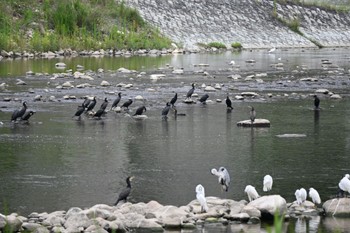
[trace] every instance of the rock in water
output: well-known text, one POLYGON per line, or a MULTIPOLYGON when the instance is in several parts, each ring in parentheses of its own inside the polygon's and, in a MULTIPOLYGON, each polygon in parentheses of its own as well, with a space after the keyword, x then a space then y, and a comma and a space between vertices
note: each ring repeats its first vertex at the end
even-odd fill
POLYGON ((266 119, 255 119, 253 123, 252 124, 251 120, 246 120, 237 122, 237 126, 248 127, 270 127, 270 121, 266 119))

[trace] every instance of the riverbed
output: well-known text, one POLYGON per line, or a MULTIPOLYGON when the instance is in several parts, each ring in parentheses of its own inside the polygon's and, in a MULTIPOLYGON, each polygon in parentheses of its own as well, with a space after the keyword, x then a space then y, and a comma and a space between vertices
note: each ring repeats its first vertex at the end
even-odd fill
MULTIPOLYGON (((8 85, 0 91, 0 156, 1 160, 0 167, 0 212, 15 212, 25 215, 34 212, 66 210, 73 206, 88 207, 98 203, 113 204, 119 192, 125 185, 125 178, 130 175, 135 176, 129 202, 145 202, 155 200, 163 204, 186 205, 195 198, 195 186, 200 183, 205 187, 207 196, 217 196, 236 200, 247 199, 243 189, 249 184, 255 186, 259 194, 263 195, 262 182, 264 175, 269 174, 275 179, 271 194, 281 194, 289 203, 295 200, 294 193, 296 189, 314 187, 320 194, 323 201, 335 196, 338 183, 345 173, 349 173, 350 130, 349 113, 349 51, 345 49, 299 50, 277 50, 273 55, 264 50, 216 53, 155 56, 113 57, 88 57, 20 60, 4 60, 0 62, 0 80, 8 85), (86 95, 97 97, 96 110, 106 96, 111 103, 116 97, 118 92, 122 92, 122 103, 129 98, 133 99, 129 114, 110 111, 100 120, 83 116, 81 120, 71 119, 86 95), (210 101, 205 105, 199 103, 183 104, 184 96, 191 87, 191 83, 196 83, 195 93, 200 97, 205 93, 203 84, 214 86, 218 83, 221 88, 208 93, 210 101), (235 126, 238 121, 249 119, 249 106, 254 106, 258 117, 270 120, 271 128, 243 128, 235 126), (28 124, 10 122, 11 112, 20 107, 23 100, 27 101, 30 109, 37 111, 28 124), (225 166, 231 175, 231 185, 228 193, 222 193, 215 177, 210 174, 210 169, 225 166), (68 69, 85 73, 90 70, 94 80, 63 78, 53 78, 55 73, 62 73, 68 69), (167 120, 162 119, 161 110, 176 92, 179 96, 176 106, 179 114, 176 118, 171 111, 167 120), (340 95, 342 99, 332 99, 329 94, 317 93, 321 100, 321 111, 313 111, 313 94, 322 87, 340 95), (143 104, 147 107, 147 120, 137 121, 130 116, 143 104), (67 80, 74 84, 89 83, 91 87, 64 89, 56 88, 67 80), (235 108, 228 113, 224 102, 228 92, 235 108), (234 98, 248 91, 258 93, 255 97, 245 97, 242 101, 234 98), (63 71, 55 68, 56 62, 64 62, 67 66, 63 71), (117 71, 120 67, 136 71, 131 73, 122 73, 117 71), (164 74, 162 78, 152 81, 151 74, 164 74), (299 134, 303 137, 277 137, 284 134, 299 134), (15 85, 18 78, 22 79, 28 85, 15 85), (105 87, 99 85, 103 81, 107 81, 112 85, 105 87), (34 101, 35 95, 42 95, 42 100, 34 101), (174 74, 172 70, 183 70, 183 74, 174 74), (142 96, 144 101, 135 100, 135 96, 142 96), (132 84, 132 88, 125 88, 122 84, 132 84), (65 100, 64 95, 77 97, 65 100), (34 71, 35 75, 25 75, 29 71, 34 71), (54 101, 49 101, 49 96, 55 96, 54 101), (9 97, 9 102, 1 101, 9 97)), ((325 224, 331 220, 327 218, 318 220, 316 227, 324 232, 337 230, 336 224, 325 224)), ((292 226, 297 228, 298 220, 292 226)))

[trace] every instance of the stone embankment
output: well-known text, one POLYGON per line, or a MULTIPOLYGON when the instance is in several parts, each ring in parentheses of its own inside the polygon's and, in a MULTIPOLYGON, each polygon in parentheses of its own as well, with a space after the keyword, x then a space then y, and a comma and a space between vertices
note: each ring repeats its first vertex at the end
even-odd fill
POLYGON ((197 43, 221 42, 229 46, 234 42, 240 42, 244 48, 298 47, 316 47, 315 43, 324 46, 332 47, 341 46, 350 46, 350 13, 340 13, 315 7, 300 6, 292 3, 280 4, 270 0, 209 0, 205 1, 197 0, 192 1, 174 0, 130 0, 125 2, 139 11, 144 19, 160 29, 159 30, 185 48, 195 48, 197 43), (289 29, 285 22, 292 22, 293 20, 298 23, 301 35, 289 29))
POLYGON ((248 202, 244 200, 238 202, 230 199, 222 199, 214 197, 207 197, 208 212, 201 212, 201 207, 198 201, 194 200, 185 206, 178 207, 170 205, 162 205, 154 200, 147 203, 126 203, 115 206, 110 206, 103 204, 99 204, 87 209, 82 209, 75 206, 67 211, 57 211, 50 213, 31 213, 27 218, 14 213, 9 215, 0 215, 0 230, 8 232, 13 232, 24 231, 45 233, 52 232, 63 232, 67 233, 80 232, 100 232, 127 231, 133 229, 146 229, 152 231, 162 231, 165 229, 193 229, 200 225, 213 223, 232 224, 242 224, 247 226, 256 225, 260 228, 260 221, 267 217, 271 218, 276 213, 285 214, 287 218, 290 216, 305 214, 306 215, 319 215, 322 211, 316 209, 315 205, 307 200, 301 204, 292 203, 287 204, 284 198, 278 195, 261 196, 254 201, 248 202))

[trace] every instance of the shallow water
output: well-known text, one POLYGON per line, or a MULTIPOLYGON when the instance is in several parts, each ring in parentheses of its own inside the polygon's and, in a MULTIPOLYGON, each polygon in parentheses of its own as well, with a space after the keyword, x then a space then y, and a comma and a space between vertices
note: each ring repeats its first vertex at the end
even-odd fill
MULTIPOLYGON (((133 202, 147 202, 154 199, 163 204, 185 205, 195 198, 194 187, 200 183, 205 187, 207 196, 219 196, 236 200, 247 199, 243 191, 246 185, 252 184, 261 195, 263 175, 270 174, 274 179, 272 194, 280 194, 289 202, 293 201, 295 189, 314 187, 325 201, 337 193, 337 185, 342 176, 349 171, 350 132, 349 103, 347 95, 341 100, 321 99, 321 111, 312 111, 312 97, 291 96, 284 98, 263 98, 234 101, 234 111, 227 113, 224 103, 212 103, 205 106, 198 104, 187 105, 181 102, 189 87, 179 83, 204 82, 228 84, 227 78, 209 79, 192 75, 173 77, 155 83, 145 79, 132 81, 129 77, 103 77, 114 83, 123 81, 135 83, 135 89, 127 90, 111 87, 107 90, 122 91, 125 97, 140 94, 148 99, 145 103, 136 102, 132 105, 131 113, 141 104, 146 104, 148 120, 137 121, 124 114, 109 113, 101 120, 92 120, 85 117, 80 121, 70 119, 82 99, 57 102, 30 102, 32 95, 27 92, 30 87, 40 94, 61 96, 70 92, 79 97, 91 92, 98 96, 98 107, 104 97, 106 89, 101 88, 65 91, 58 91, 47 85, 48 78, 25 78, 29 85, 21 87, 10 85, 7 91, 2 91, 1 97, 10 96, 29 100, 29 107, 37 111, 28 124, 14 124, 9 121, 12 110, 20 106, 19 102, 1 102, 0 121, 4 122, 0 127, 0 212, 17 212, 24 215, 33 212, 65 210, 73 206, 89 207, 97 203, 113 204, 120 189, 125 186, 125 178, 129 175, 134 175, 133 190, 129 200, 133 202), (250 105, 254 105, 258 117, 271 120, 271 128, 242 128, 235 126, 238 121, 248 119, 250 105), (221 192, 216 178, 210 174, 210 169, 225 166, 231 174, 231 186, 227 194, 221 192), (166 101, 173 97, 174 91, 181 93, 177 105, 178 111, 186 116, 169 116, 167 121, 161 120, 160 113, 166 101), (300 138, 280 138, 275 135, 294 133, 307 135, 300 138), (159 88, 159 92, 151 93, 143 90, 149 87, 159 88), (42 92, 42 88, 49 88, 49 93, 42 92)), ((117 69, 121 66, 150 72, 167 64, 194 71, 193 64, 208 63, 207 71, 227 70, 227 61, 234 60, 241 64, 241 70, 270 71, 271 57, 285 56, 285 70, 305 64, 314 69, 320 69, 320 59, 327 58, 347 70, 349 61, 345 50, 280 51, 272 55, 262 51, 245 52, 241 54, 199 54, 158 57, 142 57, 133 63, 131 58, 103 58, 101 62, 95 62, 94 58, 80 58, 63 60, 71 67, 81 64, 87 69, 117 69), (255 58, 255 66, 248 67, 244 60, 255 58)), ((4 81, 11 83, 13 77, 23 76, 26 71, 45 72, 58 72, 52 68, 57 60, 0 61, 0 68, 4 81), (22 67, 25 62, 29 64, 22 70, 8 67, 22 67)), ((206 228, 207 232, 236 232, 235 226, 206 228)), ((228 91, 225 85, 223 90, 208 94, 212 100, 225 98, 228 91)), ((324 232, 333 231, 337 228, 328 229, 327 220, 320 220, 319 227, 324 232)), ((299 221, 291 221, 289 228, 297 228, 299 221)), ((349 90, 348 86, 338 87, 345 95, 349 90)), ((110 94, 108 98, 112 100, 117 96, 110 94)), ((200 96, 204 90, 195 90, 200 96)))

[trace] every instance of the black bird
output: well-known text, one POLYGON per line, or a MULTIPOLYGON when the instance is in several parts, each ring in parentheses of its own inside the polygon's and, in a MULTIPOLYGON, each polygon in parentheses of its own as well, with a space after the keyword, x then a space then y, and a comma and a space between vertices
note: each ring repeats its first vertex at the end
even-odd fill
POLYGON ((94 106, 95 108, 96 102, 96 97, 93 98, 93 99, 86 108, 86 112, 93 110, 94 106))
POLYGON ((31 116, 34 115, 35 112, 33 111, 29 111, 25 113, 21 118, 22 121, 28 121, 31 116))
POLYGON ((111 109, 117 107, 117 106, 119 103, 121 99, 121 94, 119 91, 118 96, 113 102, 110 110, 113 110, 111 109))
POLYGON ((187 93, 186 98, 191 98, 191 97, 194 92, 195 88, 195 84, 193 83, 192 82, 192 87, 187 93))
POLYGON ((128 109, 129 106, 133 103, 132 99, 129 98, 126 102, 125 101, 121 107, 123 108, 123 107, 127 109, 128 109))
POLYGON ((131 184, 130 182, 135 178, 132 176, 130 176, 126 178, 127 187, 121 191, 119 195, 117 200, 114 205, 116 205, 120 202, 119 201, 125 200, 123 201, 127 202, 127 199, 131 191, 131 184))
POLYGON ((256 112, 254 108, 255 107, 249 106, 251 108, 250 115, 250 119, 252 124, 255 120, 256 116, 256 112))
POLYGON ((148 111, 147 110, 145 106, 140 106, 142 107, 139 107, 133 115, 134 116, 138 115, 142 115, 144 111, 148 111))
POLYGON ((89 98, 90 97, 84 97, 85 100, 84 101, 82 105, 84 108, 84 109, 89 106, 89 105, 91 101, 89 98))
POLYGON ((100 119, 104 112, 104 110, 103 109, 99 109, 93 116, 94 117, 96 117, 100 119))
POLYGON ((319 110, 320 100, 317 95, 314 95, 314 102, 315 110, 319 110))
POLYGON ((16 121, 17 119, 22 117, 25 113, 27 109, 27 105, 25 100, 22 105, 23 105, 21 109, 16 109, 13 113, 11 117, 11 121, 16 121))
POLYGON ((101 104, 100 109, 104 110, 102 111, 104 112, 107 107, 108 103, 108 99, 106 98, 105 98, 103 103, 101 104))
POLYGON ((170 103, 168 102, 167 102, 165 107, 163 108, 162 112, 162 116, 163 118, 167 118, 167 116, 171 107, 170 103))
POLYGON ((84 103, 80 106, 78 106, 77 110, 72 118, 75 117, 79 117, 80 120, 81 114, 85 111, 85 107, 84 103))
POLYGON ((226 102, 227 108, 232 110, 233 109, 232 105, 232 101, 230 100, 229 95, 227 95, 226 102))
POLYGON ((206 104, 206 100, 210 97, 209 96, 208 94, 204 94, 199 100, 202 104, 206 104))
POLYGON ((174 97, 171 99, 170 103, 174 108, 175 105, 174 104, 176 103, 177 99, 177 92, 174 97))

